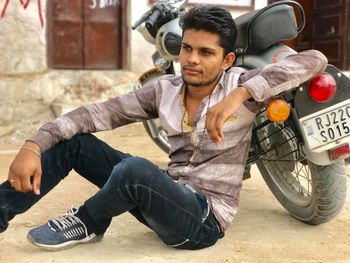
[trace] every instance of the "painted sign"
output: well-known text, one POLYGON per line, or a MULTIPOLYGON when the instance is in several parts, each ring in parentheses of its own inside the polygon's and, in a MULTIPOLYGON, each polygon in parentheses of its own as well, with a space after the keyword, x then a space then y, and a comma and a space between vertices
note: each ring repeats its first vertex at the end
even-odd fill
MULTIPOLYGON (((44 21, 42 11, 42 7, 41 0, 37 0, 38 11, 38 15, 41 27, 43 28, 44 24, 44 21)), ((5 16, 8 6, 10 2, 10 0, 5 0, 5 3, 1 12, 1 18, 3 18, 5 16)), ((32 0, 19 0, 20 3, 24 10, 26 9, 31 1, 32 0)))
POLYGON ((97 7, 101 8, 100 9, 110 6, 117 6, 119 4, 120 0, 90 0, 91 2, 91 4, 89 5, 91 9, 95 9, 97 7), (99 2, 99 6, 98 4, 99 2))

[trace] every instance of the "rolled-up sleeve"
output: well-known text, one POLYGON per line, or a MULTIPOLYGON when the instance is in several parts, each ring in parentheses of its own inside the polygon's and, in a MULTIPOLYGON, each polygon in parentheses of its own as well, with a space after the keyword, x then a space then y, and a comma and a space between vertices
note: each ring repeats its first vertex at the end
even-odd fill
POLYGON ((241 85, 245 87, 251 94, 255 101, 263 101, 269 98, 277 95, 285 91, 290 90, 320 73, 324 71, 328 62, 326 57, 320 52, 316 50, 309 50, 294 54, 289 56, 277 63, 267 65, 259 69, 248 71, 241 76, 241 85))

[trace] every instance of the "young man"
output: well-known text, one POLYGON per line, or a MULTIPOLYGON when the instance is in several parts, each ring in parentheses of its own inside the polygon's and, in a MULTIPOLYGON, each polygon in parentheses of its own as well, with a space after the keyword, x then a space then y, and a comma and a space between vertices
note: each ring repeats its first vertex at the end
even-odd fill
POLYGON ((27 238, 35 245, 50 249, 62 249, 76 244, 101 240, 113 217, 129 211, 141 222, 149 227, 169 246, 186 249, 197 249, 214 245, 224 234, 237 212, 243 173, 248 151, 257 102, 263 101, 284 91, 289 90, 324 70, 327 60, 319 51, 308 51, 290 56, 278 63, 251 71, 230 67, 236 58, 233 52, 237 32, 233 19, 227 11, 213 7, 199 7, 191 10, 182 17, 183 35, 180 54, 181 76, 167 75, 147 84, 141 89, 105 102, 81 107, 44 125, 30 140, 26 141, 11 165, 8 180, 0 186, 0 225, 2 232, 7 228, 9 220, 28 209, 55 186, 73 169, 101 189, 78 209, 72 209, 64 215, 30 231, 27 238), (166 131, 171 145, 170 162, 167 171, 163 171, 147 160, 129 155, 113 149, 88 133, 112 129, 139 120, 158 117, 166 131))

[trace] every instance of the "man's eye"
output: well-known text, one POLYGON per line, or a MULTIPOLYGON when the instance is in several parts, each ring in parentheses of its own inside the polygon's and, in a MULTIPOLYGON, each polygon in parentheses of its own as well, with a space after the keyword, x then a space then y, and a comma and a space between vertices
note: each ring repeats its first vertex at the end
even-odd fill
POLYGON ((182 49, 186 51, 191 51, 191 48, 189 46, 183 45, 182 44, 182 49))
POLYGON ((202 50, 201 53, 202 55, 207 56, 211 55, 214 53, 212 51, 206 50, 202 50))

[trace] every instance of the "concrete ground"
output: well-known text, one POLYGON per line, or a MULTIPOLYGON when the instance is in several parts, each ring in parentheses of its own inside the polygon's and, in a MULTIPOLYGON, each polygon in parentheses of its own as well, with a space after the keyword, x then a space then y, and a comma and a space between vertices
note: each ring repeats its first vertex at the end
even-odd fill
MULTIPOLYGON (((74 204, 79 205, 87 198, 98 190, 73 172, 55 189, 28 212, 18 216, 12 221, 8 230, 0 235, 0 262, 67 262, 71 263, 80 262, 166 262, 207 263, 217 262, 221 263, 240 262, 350 262, 350 204, 348 198, 342 212, 332 221, 322 225, 316 226, 307 225, 292 218, 279 204, 273 196, 262 179, 257 168, 253 167, 252 179, 244 181, 239 212, 230 228, 226 232, 226 236, 213 247, 197 251, 186 251, 169 248, 162 243, 154 233, 139 223, 130 215, 126 214, 114 219, 103 240, 98 243, 82 245, 61 252, 51 252, 40 250, 26 241, 26 235, 28 230, 45 222, 49 219, 62 214, 74 204)), ((168 160, 166 155, 154 145, 139 123, 112 132, 100 133, 98 136, 119 149, 147 158, 161 166, 165 166, 168 160)), ((20 145, 0 145, 0 181, 6 180, 7 170, 17 150, 20 145)))

